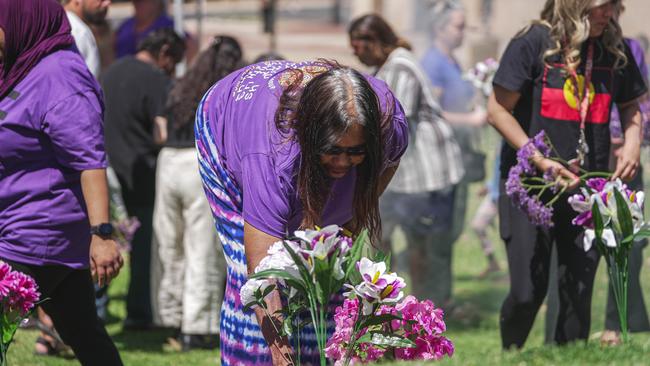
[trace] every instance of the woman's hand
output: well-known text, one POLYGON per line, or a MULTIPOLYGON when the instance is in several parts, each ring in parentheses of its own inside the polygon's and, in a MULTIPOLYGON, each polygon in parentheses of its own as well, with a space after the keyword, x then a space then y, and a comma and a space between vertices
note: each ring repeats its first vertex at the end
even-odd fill
POLYGON ((540 172, 544 173, 550 170, 553 172, 553 175, 559 183, 562 186, 569 190, 572 190, 578 187, 580 183, 580 179, 577 175, 572 172, 559 162, 546 158, 540 156, 532 159, 537 168, 540 172))
MULTIPOLYGON (((81 185, 88 215, 89 223, 93 226, 109 222, 109 212, 108 187, 105 169, 94 169, 81 171, 81 185)), ((123 264, 123 260, 119 251, 119 246, 114 240, 101 237, 97 235, 92 235, 90 246, 90 263, 91 273, 96 280, 99 286, 107 285, 119 272, 123 264)))
POLYGON ((627 103, 618 105, 619 112, 624 132, 624 141, 623 145, 616 153, 616 167, 611 179, 613 180, 620 178, 625 181, 631 180, 636 174, 638 170, 640 158, 641 134, 641 115, 637 100, 634 100, 627 103))
POLYGON ((637 141, 632 141, 626 140, 622 147, 613 151, 616 158, 616 167, 611 179, 613 180, 620 178, 624 181, 629 181, 634 178, 638 171, 640 156, 640 143, 637 141))
MULTIPOLYGON (((272 321, 267 317, 265 312, 259 307, 254 308, 255 314, 262 333, 269 346, 272 357, 273 365, 293 365, 293 350, 287 337, 279 334, 277 330, 281 329, 282 319, 275 313, 283 307, 279 292, 276 287, 266 298, 267 312, 273 317, 272 321)), ((269 247, 274 243, 282 239, 269 235, 254 227, 247 222, 244 222, 244 245, 247 264, 249 274, 253 273, 260 262, 267 254, 269 247)))
POLYGON ((90 263, 91 273, 94 279, 100 287, 109 284, 111 280, 117 276, 123 264, 123 259, 120 252, 118 243, 111 239, 105 239, 93 234, 90 246, 90 263))
POLYGON ((470 114, 470 121, 469 121, 471 125, 478 127, 484 126, 487 122, 488 115, 487 110, 480 106, 477 106, 470 114))

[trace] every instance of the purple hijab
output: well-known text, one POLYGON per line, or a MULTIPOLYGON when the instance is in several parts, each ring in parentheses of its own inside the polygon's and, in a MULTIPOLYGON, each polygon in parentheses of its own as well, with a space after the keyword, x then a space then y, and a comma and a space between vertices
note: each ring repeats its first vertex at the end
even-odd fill
POLYGON ((4 98, 30 71, 42 58, 55 51, 69 47, 74 44, 74 40, 70 33, 71 29, 64 10, 56 0, 0 0, 0 26, 5 34, 5 48, 2 62, 0 62, 0 101, 4 98))

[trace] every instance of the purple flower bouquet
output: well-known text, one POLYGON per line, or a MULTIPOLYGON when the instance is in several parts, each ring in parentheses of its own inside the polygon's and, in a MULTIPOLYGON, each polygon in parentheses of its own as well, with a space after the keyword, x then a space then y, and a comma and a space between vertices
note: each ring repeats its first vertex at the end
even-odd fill
POLYGON ((19 325, 29 314, 40 297, 36 283, 31 277, 20 272, 12 270, 11 266, 4 262, 0 261, 0 299, 2 306, 2 312, 0 316, 0 334, 2 338, 0 342, 0 365, 4 366, 7 365, 7 352, 19 325))
MULTIPOLYGON (((566 191, 566 187, 559 178, 557 178, 552 170, 547 171, 540 177, 532 159, 540 154, 544 157, 561 163, 566 167, 570 166, 568 162, 560 158, 543 130, 524 144, 517 152, 517 164, 510 169, 505 185, 506 193, 517 207, 527 214, 531 222, 542 227, 552 227, 553 205, 566 191), (544 202, 548 195, 551 197, 544 202)), ((588 172, 580 169, 580 179, 583 186, 588 179, 595 177, 609 178, 612 174, 605 172, 588 172)))

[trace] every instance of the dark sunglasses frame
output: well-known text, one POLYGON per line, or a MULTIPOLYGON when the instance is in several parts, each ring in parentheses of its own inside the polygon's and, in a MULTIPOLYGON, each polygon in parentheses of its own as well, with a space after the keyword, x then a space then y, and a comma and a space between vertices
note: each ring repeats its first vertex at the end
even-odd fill
POLYGON ((365 145, 360 146, 346 147, 335 146, 331 146, 326 148, 321 151, 321 154, 326 155, 340 155, 344 153, 349 156, 361 156, 366 155, 367 151, 365 145))

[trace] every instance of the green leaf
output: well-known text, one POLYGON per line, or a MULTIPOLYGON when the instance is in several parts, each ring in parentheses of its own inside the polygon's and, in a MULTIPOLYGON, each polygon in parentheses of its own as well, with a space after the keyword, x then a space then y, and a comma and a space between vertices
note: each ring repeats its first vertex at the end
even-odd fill
POLYGON ((285 242, 283 242, 284 247, 291 257, 296 264, 303 280, 308 294, 313 287, 313 284, 310 272, 305 266, 301 257, 285 242))
POLYGON ((604 227, 603 220, 597 202, 594 202, 592 206, 592 219, 594 226, 595 238, 596 246, 598 250, 601 254, 606 252, 606 247, 602 241, 602 234, 604 227))
POLYGON ((392 347, 407 348, 412 348, 416 346, 414 342, 407 338, 390 333, 380 332, 373 332, 369 342, 376 346, 392 347))
POLYGON ((381 250, 377 249, 373 257, 373 262, 377 263, 380 262, 384 262, 386 265, 386 271, 389 272, 390 270, 390 266, 391 256, 390 252, 384 254, 381 250))
POLYGON ((293 328, 292 321, 293 323, 293 318, 285 318, 282 325, 282 330, 284 334, 282 334, 290 337, 293 333, 293 328))
POLYGON ((363 247, 368 239, 368 232, 365 228, 357 237, 354 242, 347 256, 348 258, 346 265, 345 272, 345 281, 354 285, 358 283, 358 281, 349 281, 350 276, 352 273, 356 273, 356 263, 361 259, 363 247))
POLYGON ((243 312, 247 312, 251 310, 253 306, 259 306, 259 302, 257 301, 253 301, 243 306, 243 312))
POLYGON ((340 254, 340 248, 333 253, 329 260, 328 264, 331 271, 331 276, 329 286, 327 290, 328 296, 330 296, 335 293, 339 292, 339 291, 343 285, 345 278, 345 274, 342 279, 338 280, 334 277, 335 273, 335 265, 336 261, 340 254))
POLYGON ((633 235, 633 223, 631 214, 626 200, 618 189, 614 189, 614 195, 616 202, 617 210, 616 214, 620 225, 623 237, 625 237, 633 235))
POLYGON ((379 315, 373 316, 363 321, 360 327, 362 329, 370 326, 379 325, 395 320, 402 320, 402 318, 398 316, 391 314, 381 314, 383 315, 379 315))
POLYGON ((263 278, 261 279, 272 278, 283 279, 288 286, 295 288, 300 292, 298 293, 306 294, 307 290, 305 284, 301 279, 297 279, 286 271, 277 269, 268 269, 251 275, 248 277, 254 279, 263 278))
POLYGON ((598 238, 602 238, 602 234, 604 227, 603 220, 597 202, 594 202, 592 206, 592 218, 594 226, 595 236, 598 238))
POLYGON ((644 228, 640 230, 634 235, 634 239, 648 237, 650 237, 650 229, 646 228, 644 228))
POLYGON ((270 284, 270 285, 266 287, 262 294, 262 298, 264 298, 270 294, 276 287, 274 284, 270 284))
POLYGON ((329 301, 329 295, 330 281, 333 280, 332 275, 332 270, 329 265, 328 261, 317 258, 314 258, 314 271, 316 283, 317 298, 319 303, 323 305, 327 304, 329 301))
POLYGON ((368 333, 366 333, 357 339, 355 343, 358 344, 366 343, 370 343, 372 338, 372 333, 366 332, 368 333))

